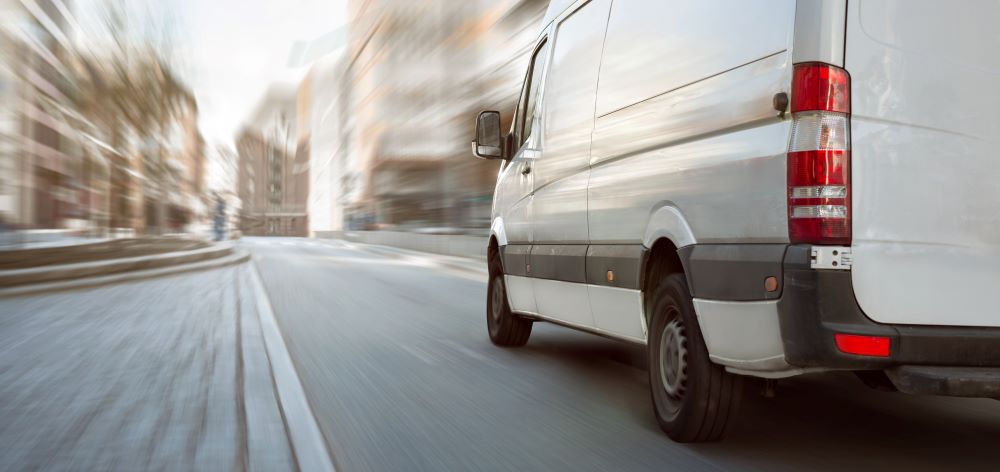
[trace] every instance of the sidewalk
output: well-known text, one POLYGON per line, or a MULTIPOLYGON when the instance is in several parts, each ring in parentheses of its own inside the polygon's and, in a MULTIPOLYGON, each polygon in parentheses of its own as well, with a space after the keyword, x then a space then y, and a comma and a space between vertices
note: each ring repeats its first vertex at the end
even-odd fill
POLYGON ((275 390, 248 263, 234 267, 75 292, 0 300, 0 441, 6 453, 0 455, 0 470, 231 470, 235 469, 292 470, 296 464, 275 390))
POLYGON ((212 243, 202 240, 186 239, 178 237, 147 237, 141 238, 118 239, 70 246, 48 247, 0 251, 0 298, 92 287, 198 270, 211 269, 246 262, 250 257, 246 251, 236 250, 234 242, 212 243))

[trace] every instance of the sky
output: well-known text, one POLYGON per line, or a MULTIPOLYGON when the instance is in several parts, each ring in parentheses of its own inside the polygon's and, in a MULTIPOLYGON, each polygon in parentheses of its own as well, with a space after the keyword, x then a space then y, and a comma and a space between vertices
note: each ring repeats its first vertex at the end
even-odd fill
MULTIPOLYGON (((345 0, 128 0, 129 7, 158 18, 170 17, 176 43, 179 73, 194 92, 199 104, 201 130, 209 146, 232 146, 235 134, 269 86, 276 83, 296 84, 309 68, 288 68, 289 53, 295 41, 310 41, 342 26, 346 21, 345 0)), ((99 5, 106 0, 75 0, 75 5, 82 22, 94 21, 93 12, 100 10, 99 5)))
POLYGON ((190 83, 198 99, 201 115, 201 129, 209 143, 231 143, 242 122, 247 118, 271 83, 297 83, 307 70, 287 68, 290 49, 295 42, 312 40, 341 26, 346 20, 344 0, 169 0, 176 4, 191 35, 184 56, 189 58, 190 83))

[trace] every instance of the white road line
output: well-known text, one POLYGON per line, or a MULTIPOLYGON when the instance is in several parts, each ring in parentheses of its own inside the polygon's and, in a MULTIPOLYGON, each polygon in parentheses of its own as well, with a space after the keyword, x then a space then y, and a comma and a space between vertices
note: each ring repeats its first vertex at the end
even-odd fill
POLYGON ((251 272, 262 331, 281 407, 283 411, 294 452, 300 469, 304 471, 335 471, 327 446, 304 392, 303 387, 279 329, 269 300, 258 272, 256 261, 251 264, 251 272))

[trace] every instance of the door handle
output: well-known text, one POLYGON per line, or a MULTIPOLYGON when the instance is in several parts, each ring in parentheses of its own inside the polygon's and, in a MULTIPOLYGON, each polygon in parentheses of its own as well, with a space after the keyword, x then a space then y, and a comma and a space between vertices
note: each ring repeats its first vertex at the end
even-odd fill
POLYGON ((526 166, 521 170, 522 175, 527 175, 531 173, 531 168, 530 166, 526 166))

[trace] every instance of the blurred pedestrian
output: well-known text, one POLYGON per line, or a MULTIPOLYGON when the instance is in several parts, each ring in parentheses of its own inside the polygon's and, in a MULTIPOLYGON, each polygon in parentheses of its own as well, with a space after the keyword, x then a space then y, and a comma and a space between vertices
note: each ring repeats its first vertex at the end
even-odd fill
POLYGON ((224 200, 221 195, 216 194, 216 202, 213 226, 215 237, 215 241, 223 241, 225 234, 226 210, 226 205, 224 200))

